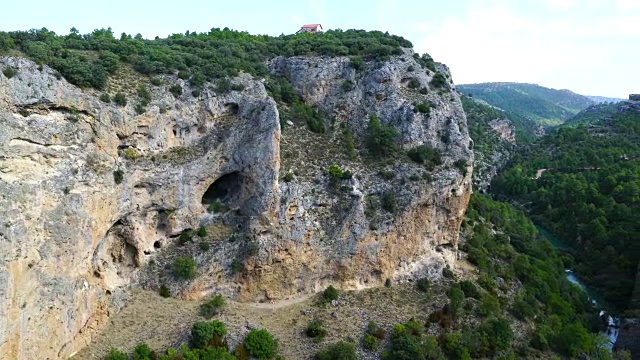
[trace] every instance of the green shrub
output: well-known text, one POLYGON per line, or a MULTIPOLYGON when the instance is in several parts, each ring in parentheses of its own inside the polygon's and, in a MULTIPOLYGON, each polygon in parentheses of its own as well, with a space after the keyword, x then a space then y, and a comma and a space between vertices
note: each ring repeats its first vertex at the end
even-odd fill
POLYGON ((145 85, 141 84, 139 84, 137 90, 137 94, 140 101, 141 105, 146 107, 151 101, 152 100, 151 95, 149 91, 145 85))
POLYGON ((221 294, 216 294, 205 301, 200 307, 200 315, 205 317, 210 318, 218 314, 224 306, 225 306, 226 302, 224 298, 221 294))
POLYGON ((420 87, 420 82, 415 78, 413 78, 409 81, 408 86, 411 89, 416 89, 420 87))
POLYGON ((209 204, 208 208, 208 212, 209 211, 216 213, 220 213, 225 212, 229 209, 225 205, 218 201, 214 202, 216 203, 209 204))
POLYGON ((120 92, 119 92, 114 96, 113 101, 116 105, 122 107, 126 106, 127 102, 126 96, 124 93, 120 92))
POLYGON ((316 355, 316 360, 357 360, 355 346, 356 345, 342 341, 332 344, 319 351, 316 355))
POLYGON ((178 84, 173 84, 169 89, 170 93, 176 98, 177 98, 181 96, 183 91, 182 87, 178 84))
POLYGON ((484 293, 480 298, 480 302, 476 309, 477 314, 483 317, 487 317, 493 315, 498 315, 501 311, 500 304, 497 298, 489 294, 484 293))
POLYGON ((204 252, 210 250, 210 243, 206 241, 200 241, 198 245, 200 250, 204 252))
POLYGON ((378 350, 378 339, 374 336, 370 334, 365 334, 363 341, 363 347, 366 349, 374 352, 378 350))
POLYGON ((345 124, 344 132, 343 134, 343 138, 347 155, 349 159, 354 160, 356 157, 355 142, 352 128, 349 124, 345 124))
POLYGON ((426 293, 429 292, 430 288, 430 283, 429 279, 425 277, 426 278, 422 278, 418 279, 417 283, 417 288, 421 291, 426 293))
POLYGON ((393 329, 388 347, 383 354, 382 358, 386 360, 405 359, 407 360, 412 359, 425 359, 420 343, 418 338, 409 334, 409 333, 403 325, 396 324, 393 329))
POLYGON ((124 353, 114 348, 112 348, 109 353, 105 356, 104 360, 129 360, 129 357, 124 353))
POLYGON ((425 95, 427 95, 429 91, 428 88, 424 87, 423 87, 419 90, 420 94, 425 95))
POLYGON ((352 91, 355 87, 355 85, 352 80, 347 80, 342 83, 341 88, 344 92, 348 92, 352 91))
POLYGON ((124 172, 121 170, 116 170, 113 172, 114 182, 117 184, 121 184, 124 178, 124 172))
POLYGON ((455 276, 452 270, 448 267, 444 268, 443 267, 442 273, 443 277, 449 279, 453 279, 455 276))
POLYGON ((207 231, 205 227, 200 227, 197 231, 197 235, 202 238, 206 236, 207 236, 207 231))
POLYGON ((465 297, 469 297, 478 299, 480 295, 478 290, 476 286, 471 282, 467 280, 464 280, 459 283, 461 289, 464 293, 465 297))
POLYGON ((461 172, 463 176, 466 176, 467 174, 467 161, 463 159, 459 159, 454 162, 454 167, 455 167, 461 172))
POLYGON ((240 273, 244 270, 244 265, 242 261, 236 258, 235 257, 232 261, 231 266, 231 271, 232 275, 234 275, 240 273))
POLYGON ((197 274, 195 261, 191 257, 181 256, 175 259, 172 269, 173 275, 178 278, 185 279, 191 279, 195 278, 197 274))
POLYGON ((385 210, 391 213, 395 213, 397 209, 397 205, 395 196, 392 192, 388 192, 384 194, 383 194, 381 198, 381 207, 385 210))
POLYGON ((234 91, 243 91, 245 88, 246 87, 242 84, 232 84, 231 86, 231 90, 234 91))
POLYGON ((367 146, 372 155, 387 156, 395 153, 398 147, 398 139, 399 135, 398 131, 391 127, 390 126, 382 125, 380 119, 376 116, 372 114, 368 126, 368 131, 367 146))
POLYGON ((294 180, 294 174, 291 172, 287 172, 283 178, 284 181, 286 182, 290 182, 294 180))
POLYGON ((99 100, 105 103, 110 103, 111 101, 111 99, 108 93, 104 93, 100 95, 99 100))
POLYGON ((178 238, 178 244, 183 245, 187 243, 188 242, 192 241, 192 240, 194 236, 194 232, 191 230, 186 230, 182 232, 178 238))
POLYGON ((338 300, 339 296, 339 294, 338 290, 331 285, 329 285, 323 292, 322 296, 324 303, 328 303, 334 300, 338 300))
POLYGON ((429 114, 431 109, 429 105, 425 103, 415 103, 414 106, 414 112, 424 113, 429 114))
POLYGON ((378 173, 386 180, 392 180, 395 176, 396 175, 394 171, 390 170, 382 170, 378 173))
POLYGON ((137 158, 138 156, 138 154, 135 148, 131 147, 129 147, 123 150, 123 151, 125 158, 132 160, 137 158))
POLYGON ((382 341, 386 338, 386 331, 381 327, 377 325, 374 321, 370 320, 367 326, 366 333, 369 334, 382 341))
POLYGON ((319 342, 323 340, 327 333, 326 329, 323 328, 323 324, 322 320, 313 320, 311 321, 310 321, 307 327, 305 332, 308 337, 314 338, 315 342, 319 342))
POLYGON ((201 90, 199 89, 193 89, 191 93, 193 97, 198 98, 201 94, 201 90))
POLYGON ((134 107, 134 109, 137 115, 140 115, 146 112, 146 108, 143 104, 139 103, 134 107))
POLYGON ((353 56, 355 57, 350 57, 351 66, 356 70, 356 72, 361 70, 364 69, 365 65, 365 63, 362 58, 358 56, 353 56))
POLYGON ((171 296, 170 290, 165 284, 161 285, 159 291, 159 295, 162 297, 167 298, 171 296))
POLYGON ((385 281, 384 286, 388 288, 390 288, 392 284, 390 279, 388 277, 385 281))
POLYGON ((442 157, 440 151, 431 147, 427 145, 421 145, 411 149, 407 153, 408 157, 415 162, 419 164, 425 164, 429 169, 443 164, 442 157))
POLYGON ((227 333, 227 329, 224 323, 215 320, 210 322, 197 322, 192 325, 191 336, 192 345, 197 348, 204 348, 214 343, 222 343, 227 333))
POLYGON ((274 358, 276 356, 278 349, 278 344, 270 333, 265 329, 252 329, 244 340, 244 345, 251 355, 261 360, 274 358))
POLYGON ((276 77, 274 78, 269 78, 265 85, 267 89, 273 98, 278 102, 283 102, 290 105, 300 101, 296 90, 291 84, 287 78, 281 77, 276 77))
POLYGON ((159 86, 162 85, 163 81, 159 78, 157 77, 155 77, 151 79, 151 84, 155 86, 159 86))
POLYGON ((186 80, 189 78, 189 74, 188 71, 184 70, 180 70, 177 75, 179 79, 186 80))
POLYGON ((423 334, 423 327, 421 323, 414 319, 410 319, 405 325, 405 329, 409 334, 414 336, 419 337, 423 334))
POLYGON ((463 303, 465 297, 464 293, 461 289, 454 285, 449 292, 449 310, 451 314, 455 315, 459 313, 463 303))
POLYGON ((351 173, 347 171, 345 172, 337 165, 330 165, 327 170, 328 171, 331 183, 333 186, 337 186, 340 182, 341 180, 350 178, 351 177, 351 173))
POLYGON ((156 359, 156 355, 146 343, 138 343, 134 349, 133 356, 133 360, 154 360, 156 359))
POLYGON ((446 78, 442 73, 438 72, 437 71, 430 82, 430 85, 439 88, 445 87, 447 83, 447 79, 446 78))
POLYGON ((17 76, 18 71, 12 67, 7 67, 2 70, 3 74, 9 79, 13 78, 16 74, 17 76))
POLYGON ((232 91, 232 85, 229 79, 225 78, 221 78, 216 81, 216 92, 220 94, 226 94, 232 91))
POLYGON ((317 133, 323 133, 326 131, 324 119, 322 115, 319 111, 312 107, 308 105, 304 104, 294 104, 291 108, 291 115, 294 120, 300 122, 305 122, 310 130, 311 131, 317 133))

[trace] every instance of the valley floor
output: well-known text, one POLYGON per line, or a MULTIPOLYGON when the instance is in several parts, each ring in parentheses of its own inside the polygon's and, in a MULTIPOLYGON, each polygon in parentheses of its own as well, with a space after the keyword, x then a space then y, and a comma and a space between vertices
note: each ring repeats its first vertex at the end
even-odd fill
MULTIPOLYGON (((309 296, 300 300, 271 304, 240 303, 228 301, 224 311, 215 318, 226 323, 229 329, 229 344, 232 349, 248 332, 250 327, 265 327, 280 341, 281 354, 288 359, 310 359, 323 347, 335 341, 353 339, 357 345, 360 359, 377 359, 379 354, 366 352, 360 345, 367 324, 371 319, 389 331, 394 324, 403 323, 413 317, 423 324, 429 313, 442 307, 448 300, 445 290, 449 287, 445 282, 432 284, 429 296, 417 290, 414 284, 399 284, 391 287, 341 292, 337 306, 318 304, 318 295, 309 296), (322 319, 328 332, 324 341, 317 344, 303 332, 311 319, 322 319)), ((131 299, 121 311, 111 319, 105 329, 93 339, 92 344, 75 355, 73 359, 100 359, 113 347, 129 353, 140 342, 144 342, 157 351, 164 351, 169 346, 178 347, 180 343, 188 342, 190 329, 194 322, 204 320, 198 313, 199 301, 187 301, 170 298, 163 298, 154 292, 135 290, 131 299)))

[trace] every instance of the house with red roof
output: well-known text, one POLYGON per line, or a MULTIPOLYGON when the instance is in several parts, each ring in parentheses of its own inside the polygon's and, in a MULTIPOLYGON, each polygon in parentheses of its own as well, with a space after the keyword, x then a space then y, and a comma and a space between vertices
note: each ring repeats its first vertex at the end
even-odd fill
POLYGON ((321 24, 306 24, 308 25, 304 25, 295 33, 297 34, 305 32, 312 33, 317 33, 322 31, 322 27, 321 24))

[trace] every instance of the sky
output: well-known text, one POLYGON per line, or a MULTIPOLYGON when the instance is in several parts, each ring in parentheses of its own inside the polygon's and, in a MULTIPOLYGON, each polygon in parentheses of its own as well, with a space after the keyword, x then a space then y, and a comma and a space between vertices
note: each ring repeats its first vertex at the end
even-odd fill
POLYGON ((164 37, 170 34, 191 31, 206 32, 214 27, 244 30, 250 33, 276 35, 294 33, 304 23, 321 23, 325 29, 359 29, 387 31, 410 40, 418 53, 428 52, 436 61, 448 64, 456 84, 487 82, 526 82, 559 89, 568 89, 581 94, 625 98, 631 93, 640 93, 640 0, 324 0, 225 1, 205 0, 166 1, 114 0, 100 2, 61 0, 9 1, 2 5, 3 18, 0 24, 0 31, 26 30, 45 27, 59 34, 67 34, 72 26, 84 34, 99 28, 111 27, 115 33, 142 34, 145 38, 164 37))

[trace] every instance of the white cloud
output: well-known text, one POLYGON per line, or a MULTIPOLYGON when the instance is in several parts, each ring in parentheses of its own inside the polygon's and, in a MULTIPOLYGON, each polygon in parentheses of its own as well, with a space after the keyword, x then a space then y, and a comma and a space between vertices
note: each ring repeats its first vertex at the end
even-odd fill
POLYGON ((619 10, 623 11, 636 10, 640 10, 640 1, 636 0, 617 0, 616 2, 616 6, 619 10))
POLYGON ((546 4, 550 9, 558 11, 566 11, 571 9, 575 7, 576 5, 576 1, 574 0, 546 0, 546 4))
POLYGON ((639 81, 640 75, 629 74, 627 63, 640 56, 640 50, 633 46, 633 39, 640 37, 640 14, 628 11, 624 13, 615 10, 611 2, 607 4, 602 0, 588 0, 576 5, 583 14, 554 13, 544 17, 535 17, 522 10, 518 11, 508 8, 498 1, 491 7, 471 8, 465 13, 447 18, 439 25, 434 27, 421 39, 413 39, 418 52, 428 52, 438 61, 444 62, 451 68, 454 79, 457 83, 466 83, 504 81, 528 82, 558 88, 567 88, 588 94, 621 96, 639 81), (596 10, 604 5, 607 10, 596 10))

